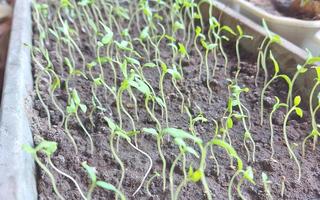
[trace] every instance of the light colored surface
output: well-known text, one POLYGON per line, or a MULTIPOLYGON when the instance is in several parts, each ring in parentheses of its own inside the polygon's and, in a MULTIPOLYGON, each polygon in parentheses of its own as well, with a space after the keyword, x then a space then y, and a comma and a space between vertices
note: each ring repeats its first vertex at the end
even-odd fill
POLYGON ((27 115, 27 110, 31 107, 30 94, 32 90, 32 78, 30 52, 28 48, 24 46, 24 43, 31 44, 32 38, 31 5, 31 0, 16 0, 12 28, 10 43, 6 67, 0 114, 0 160, 0 200, 36 200, 37 196, 35 176, 34 162, 31 156, 23 151, 21 147, 24 144, 33 144, 33 139, 27 115))
POLYGON ((0 20, 4 18, 9 17, 11 16, 12 10, 11 6, 10 6, 6 4, 2 4, 0 1, 0 20))
POLYGON ((261 24, 262 19, 265 19, 270 29, 274 32, 278 34, 297 45, 303 49, 308 49, 316 56, 320 56, 320 20, 312 21, 307 20, 303 20, 287 17, 273 15, 258 7, 257 7, 245 0, 218 0, 221 2, 229 6, 234 10, 240 13, 254 21, 259 24, 261 24))

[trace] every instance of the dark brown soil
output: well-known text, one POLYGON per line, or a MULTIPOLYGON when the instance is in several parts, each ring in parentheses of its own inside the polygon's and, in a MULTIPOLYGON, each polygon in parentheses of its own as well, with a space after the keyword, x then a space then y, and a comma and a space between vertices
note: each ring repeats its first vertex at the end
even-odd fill
POLYGON ((319 20, 320 16, 311 9, 303 7, 297 6, 296 5, 297 3, 293 4, 294 0, 248 0, 248 1, 274 15, 281 16, 285 16, 306 20, 319 20))
MULTIPOLYGON (((256 185, 245 182, 242 188, 244 195, 250 200, 266 199, 261 180, 261 172, 267 173, 272 183, 272 194, 275 199, 320 199, 320 163, 319 148, 313 153, 308 143, 307 158, 301 159, 301 142, 308 133, 310 128, 309 124, 310 120, 306 113, 303 119, 292 118, 287 126, 288 136, 291 144, 296 143, 300 145, 294 150, 302 164, 302 178, 300 183, 296 183, 297 169, 293 161, 289 156, 282 134, 282 127, 285 110, 280 110, 276 115, 274 120, 275 128, 274 144, 276 152, 275 156, 276 162, 270 160, 270 129, 267 121, 275 96, 286 97, 286 86, 281 82, 277 83, 267 91, 265 102, 265 122, 263 126, 259 126, 259 100, 263 78, 259 77, 259 87, 254 86, 254 79, 256 72, 255 58, 251 58, 246 52, 242 52, 242 70, 238 80, 240 86, 250 88, 249 92, 241 97, 242 103, 250 110, 252 125, 251 133, 257 145, 256 154, 256 162, 244 164, 253 167, 256 185), (285 177, 285 189, 284 198, 280 197, 281 181, 285 177)), ((88 115, 80 114, 82 120, 89 131, 94 141, 95 151, 93 155, 90 154, 89 140, 74 118, 70 123, 70 131, 79 147, 79 153, 75 154, 74 149, 61 124, 61 114, 54 108, 49 95, 47 81, 44 77, 40 87, 41 95, 49 107, 53 127, 49 129, 45 111, 36 95, 34 99, 34 114, 32 120, 32 127, 36 143, 39 143, 39 136, 48 140, 55 141, 59 144, 58 149, 52 158, 54 164, 61 170, 75 178, 83 190, 87 191, 89 180, 85 171, 81 166, 81 162, 86 161, 92 166, 96 167, 98 178, 117 185, 120 174, 120 167, 111 155, 109 143, 110 132, 102 116, 107 116, 117 119, 115 100, 101 87, 98 91, 98 98, 106 108, 105 112, 98 111, 94 112, 93 117, 94 126, 91 125, 88 115)), ((195 117, 199 112, 198 106, 210 122, 196 125, 196 129, 200 136, 206 141, 212 137, 215 128, 212 119, 220 120, 225 110, 228 97, 228 79, 234 78, 237 63, 234 47, 231 43, 227 48, 230 61, 227 70, 227 74, 224 73, 223 60, 219 55, 217 71, 211 82, 213 92, 213 104, 208 104, 209 96, 203 67, 202 81, 198 80, 200 59, 193 47, 189 48, 190 59, 183 62, 185 80, 178 84, 187 101, 191 112, 195 117)), ((149 164, 147 158, 129 146, 125 141, 121 141, 118 152, 126 168, 126 173, 123 188, 128 199, 169 199, 170 191, 161 192, 162 182, 161 178, 154 179, 150 186, 150 191, 153 197, 148 196, 145 186, 135 197, 131 196, 139 185, 149 164)), ((229 168, 229 156, 219 148, 214 148, 220 165, 220 173, 217 177, 217 169, 212 159, 208 158, 205 172, 210 189, 215 199, 227 199, 227 188, 230 180, 235 171, 229 168)), ((188 130, 188 115, 181 113, 179 108, 181 101, 168 76, 164 84, 168 105, 170 126, 188 130)), ((162 164, 157 151, 155 138, 148 135, 138 134, 138 146, 152 157, 154 165, 148 179, 156 172, 161 173, 162 164)), ((91 81, 77 76, 70 82, 71 88, 76 88, 82 101, 91 109, 91 81)), ((57 174, 51 169, 57 180, 58 189, 66 199, 76 200, 81 198, 75 186, 72 182, 57 174)), ((57 199, 52 189, 50 179, 43 171, 37 170, 39 199, 57 199)), ((246 152, 242 144, 244 131, 241 122, 235 122, 234 128, 230 130, 230 134, 233 146, 244 161, 246 160, 246 152)), ((142 97, 138 92, 134 91, 138 100, 138 113, 139 119, 135 119, 137 129, 156 126, 145 110, 142 97)), ((189 183, 181 192, 181 199, 188 199, 192 200, 205 199, 201 183, 189 183)), ((163 148, 167 162, 167 174, 174 158, 178 155, 178 149, 170 138, 165 138, 163 148)), ((145 69, 144 74, 157 93, 159 90, 158 83, 159 75, 157 69, 145 69)), ((89 37, 84 32, 81 36, 82 44, 81 48, 88 60, 93 59, 93 55, 86 43, 89 37)), ((94 191, 93 198, 98 200, 114 198, 113 193, 98 189, 94 191)), ((64 87, 55 92, 55 96, 59 103, 65 107, 67 103, 67 96, 64 87)), ((59 67, 54 46, 56 41, 52 40, 47 46, 54 65, 59 67)), ((183 176, 180 161, 174 172, 175 185, 179 184, 183 176)), ((163 60, 170 60, 172 55, 170 49, 161 44, 161 55, 163 60)), ((133 102, 125 93, 124 103, 127 108, 134 117, 133 102)), ((105 78, 111 86, 113 82, 113 74, 105 70, 105 78)), ((132 130, 130 121, 124 116, 124 130, 132 130)), ((188 156, 188 164, 192 163, 196 166, 199 161, 192 156, 188 156)), ((39 73, 40 69, 35 65, 33 70, 36 77, 39 73)), ((35 28, 34 42, 37 46, 38 33, 35 28)), ((161 120, 160 109, 156 107, 157 116, 161 120)), ((65 73, 58 67, 54 69, 60 74, 65 73)), ((214 61, 210 53, 210 67, 214 61)), ((43 58, 37 57, 44 63, 43 58)), ((119 76, 119 84, 122 77, 119 76)), ((141 49, 137 44, 136 48, 141 49)), ((64 49, 63 54, 67 55, 64 49)))

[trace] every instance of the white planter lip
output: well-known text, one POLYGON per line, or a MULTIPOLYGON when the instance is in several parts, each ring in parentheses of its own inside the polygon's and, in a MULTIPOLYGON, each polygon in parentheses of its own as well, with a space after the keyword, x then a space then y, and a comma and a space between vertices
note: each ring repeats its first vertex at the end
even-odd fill
POLYGON ((320 31, 320 20, 306 20, 294 18, 293 17, 281 16, 273 15, 264 10, 265 9, 260 8, 245 0, 233 0, 243 7, 245 9, 248 11, 253 13, 268 21, 273 20, 273 23, 281 24, 286 23, 287 26, 297 26, 305 28, 314 28, 318 27, 320 31))
POLYGON ((23 144, 33 145, 33 140, 31 128, 29 121, 30 110, 32 109, 32 100, 31 96, 33 89, 30 49, 23 44, 32 44, 32 30, 31 7, 31 0, 16 0, 13 16, 10 39, 3 85, 1 106, 0 111, 0 190, 0 200, 37 200, 37 195, 35 163, 33 157, 22 149, 23 144))

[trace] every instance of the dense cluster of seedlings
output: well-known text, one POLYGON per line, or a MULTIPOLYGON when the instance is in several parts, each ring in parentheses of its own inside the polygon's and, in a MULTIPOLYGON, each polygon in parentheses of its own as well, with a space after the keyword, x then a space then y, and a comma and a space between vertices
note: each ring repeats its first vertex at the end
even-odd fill
MULTIPOLYGON (((91 154, 95 154, 95 143, 91 132, 96 123, 96 115, 101 115, 107 128, 105 135, 109 142, 105 144, 110 148, 112 156, 119 168, 118 180, 114 185, 98 179, 99 173, 85 161, 81 164, 91 180, 88 189, 81 188, 76 180, 53 164, 51 158, 59 147, 56 142, 40 138, 36 147, 23 146, 32 155, 39 166, 50 178, 56 198, 65 199, 56 186, 57 182, 51 170, 70 180, 75 186, 83 199, 91 199, 95 189, 99 187, 115 193, 115 199, 126 199, 125 195, 135 196, 143 187, 151 197, 150 184, 155 178, 162 177, 162 191, 169 190, 171 199, 179 199, 180 192, 187 184, 201 182, 206 199, 213 199, 212 189, 208 184, 206 174, 208 155, 215 161, 217 177, 219 174, 219 162, 215 156, 215 150, 219 147, 225 150, 230 158, 230 166, 235 170, 229 184, 228 193, 229 200, 235 196, 246 199, 241 189, 244 181, 255 184, 254 170, 251 166, 244 167, 244 163, 255 163, 256 144, 251 133, 251 116, 249 110, 242 102, 242 95, 251 91, 237 82, 241 75, 240 40, 255 38, 245 34, 241 27, 237 26, 236 30, 221 24, 210 12, 209 19, 209 26, 206 30, 200 11, 200 6, 207 1, 181 0, 172 1, 152 0, 123 1, 93 0, 33 1, 33 17, 35 30, 39 36, 31 48, 35 70, 35 88, 36 96, 45 111, 48 129, 52 128, 52 115, 49 109, 49 101, 60 116, 60 125, 74 147, 74 155, 79 154, 79 146, 70 130, 70 123, 76 123, 89 141, 91 154), (207 119, 199 107, 199 115, 189 111, 191 104, 181 87, 185 80, 185 71, 183 63, 191 57, 191 49, 195 50, 195 56, 199 56, 198 70, 199 82, 204 78, 209 94, 208 105, 214 104, 211 82, 215 77, 219 56, 223 58, 225 74, 230 70, 228 56, 224 48, 229 39, 227 35, 237 41, 234 46, 237 59, 236 73, 228 79, 229 97, 226 101, 225 111, 220 119, 207 119), (148 159, 148 167, 133 195, 123 190, 123 181, 126 175, 125 163, 119 155, 119 147, 125 143, 137 153, 148 159), (170 83, 176 96, 181 102, 179 111, 188 117, 188 131, 169 122, 169 95, 164 86, 170 83), (160 171, 153 172, 153 158, 138 145, 138 136, 146 134, 154 137, 162 167, 160 171), (247 161, 244 162, 232 145, 232 136, 230 131, 238 120, 243 126, 243 145, 247 153, 247 161), (198 133, 195 127, 196 122, 212 124, 215 130, 209 139, 202 138, 204 133, 198 133), (178 151, 173 162, 168 163, 163 150, 164 140, 173 144, 178 151), (153 127, 138 127, 140 109, 143 109, 153 123, 153 127), (90 88, 91 93, 80 97, 76 80, 84 80, 90 88), (175 169, 178 165, 182 170, 183 178, 176 186, 175 169), (67 96, 65 101, 59 100, 55 95, 58 90, 67 96), (105 105, 109 98, 115 102, 114 111, 111 105, 105 105), (191 163, 187 160, 192 155, 199 163, 191 163), (153 80, 147 78, 146 71, 153 74, 153 80), (54 54, 48 52, 48 46, 54 49, 54 54), (123 102, 131 102, 131 109, 123 102), (169 51, 172 57, 164 57, 169 51), (232 165, 236 159, 237 165, 232 165)), ((280 102, 279 98, 275 97, 276 103, 268 116, 271 130, 271 160, 274 154, 273 141, 273 114, 282 107, 288 108, 283 124, 283 137, 288 148, 289 155, 293 158, 299 169, 298 180, 301 176, 300 164, 287 138, 286 125, 293 112, 302 118, 302 110, 299 106, 301 99, 298 95, 292 102, 293 87, 297 78, 308 70, 315 70, 318 75, 310 96, 310 111, 312 119, 312 131, 303 143, 303 155, 308 139, 313 138, 315 147, 319 134, 316 116, 320 106, 319 96, 316 92, 320 82, 320 68, 308 68, 320 59, 312 57, 302 66, 299 65, 293 78, 280 73, 280 67, 270 50, 271 44, 281 42, 280 37, 270 32, 264 21, 267 36, 262 42, 258 50, 256 87, 261 65, 264 73, 264 81, 260 98, 261 126, 264 121, 264 95, 269 86, 278 79, 284 79, 288 85, 289 91, 285 103, 280 102), (272 61, 274 68, 273 75, 269 78, 268 60, 272 61), (314 103, 314 96, 318 96, 318 102, 314 103)), ((270 181, 264 172, 261 179, 267 197, 271 199, 270 181)))

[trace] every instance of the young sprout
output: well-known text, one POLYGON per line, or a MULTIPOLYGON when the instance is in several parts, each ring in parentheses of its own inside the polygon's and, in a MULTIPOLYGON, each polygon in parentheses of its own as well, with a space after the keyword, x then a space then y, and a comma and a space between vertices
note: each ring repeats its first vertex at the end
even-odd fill
POLYGON ((208 99, 209 104, 211 104, 212 98, 212 90, 210 86, 210 81, 211 77, 215 76, 213 74, 212 76, 209 69, 208 56, 209 52, 214 49, 219 45, 215 44, 208 44, 203 38, 201 41, 202 46, 205 48, 206 52, 205 53, 205 62, 207 77, 206 79, 207 87, 209 91, 209 101, 208 99))
POLYGON ((319 62, 320 62, 320 57, 313 57, 309 51, 309 53, 308 57, 306 61, 303 65, 297 65, 297 70, 292 79, 292 84, 289 86, 287 100, 287 104, 290 106, 292 106, 292 93, 294 84, 298 77, 303 74, 307 72, 308 70, 308 66, 313 65, 319 62))
POLYGON ((95 188, 98 187, 102 188, 102 189, 116 193, 116 195, 120 196, 120 198, 121 200, 125 200, 126 199, 123 193, 114 186, 111 184, 104 181, 98 180, 96 174, 96 170, 95 168, 88 165, 86 161, 81 163, 82 166, 86 171, 91 181, 90 187, 86 197, 87 200, 91 200, 92 198, 92 194, 95 188))
POLYGON ((145 174, 142 179, 141 183, 132 196, 133 196, 139 192, 139 191, 142 187, 146 179, 152 168, 153 163, 151 157, 146 153, 132 144, 130 136, 130 134, 137 134, 136 130, 131 132, 131 133, 126 132, 113 122, 113 120, 107 117, 103 118, 105 119, 111 131, 110 142, 110 147, 113 155, 119 164, 121 168, 121 175, 120 180, 118 185, 118 189, 120 192, 125 173, 125 168, 123 163, 117 154, 114 148, 113 141, 115 136, 119 136, 118 137, 123 139, 133 148, 140 153, 147 157, 150 163, 150 164, 145 174))
POLYGON ((157 178, 155 177, 160 177, 161 176, 158 172, 154 172, 156 173, 152 176, 151 177, 147 182, 146 185, 146 190, 149 196, 151 197, 155 197, 155 195, 152 195, 149 188, 150 188, 150 184, 152 183, 153 179, 157 178))
MULTIPOLYGON (((91 136, 83 124, 78 114, 78 110, 80 107, 80 110, 84 113, 88 112, 87 111, 87 106, 81 102, 80 98, 76 89, 73 89, 72 91, 71 98, 68 104, 67 108, 67 112, 66 125, 68 122, 68 120, 70 116, 75 116, 78 123, 90 140, 91 152, 93 155, 94 147, 93 141, 91 136)), ((73 140, 73 143, 76 149, 76 145, 73 140)))
POLYGON ((265 20, 263 19, 262 23, 265 30, 267 34, 266 35, 266 36, 262 42, 258 49, 257 68, 256 76, 255 81, 255 85, 257 85, 257 82, 260 70, 260 67, 261 65, 264 71, 264 87, 267 83, 268 78, 267 61, 268 51, 271 45, 275 43, 281 43, 281 39, 280 36, 275 34, 270 31, 265 20))
POLYGON ((183 79, 184 76, 183 75, 182 60, 186 58, 189 59, 189 56, 187 50, 183 44, 179 42, 178 45, 178 50, 180 54, 179 63, 179 67, 180 73, 183 79))
POLYGON ((262 172, 261 176, 264 189, 265 194, 266 192, 267 200, 273 200, 273 198, 271 193, 271 189, 270 185, 272 184, 272 181, 270 181, 266 173, 262 172))
POLYGON ((164 192, 166 188, 166 160, 163 153, 161 146, 163 139, 164 134, 162 130, 160 131, 155 130, 157 129, 151 128, 143 128, 142 131, 147 134, 149 134, 156 137, 157 143, 157 147, 159 154, 160 157, 162 161, 162 171, 163 187, 162 186, 163 192, 164 192))
POLYGON ((231 179, 230 184, 229 182, 228 192, 228 196, 230 200, 234 199, 232 197, 231 191, 232 193, 232 186, 235 178, 239 176, 241 176, 236 188, 237 188, 237 193, 240 198, 241 199, 243 200, 248 199, 242 194, 241 190, 241 186, 245 180, 253 184, 255 184, 254 178, 253 171, 252 167, 248 166, 246 170, 238 170, 231 179))
POLYGON ((43 140, 34 148, 29 145, 23 145, 22 147, 24 151, 32 155, 39 167, 49 176, 53 189, 54 193, 58 196, 59 199, 63 200, 65 199, 60 193, 57 188, 56 181, 55 177, 53 175, 47 167, 40 159, 38 156, 38 153, 44 153, 49 159, 56 150, 57 148, 57 143, 55 142, 43 140))
MULTIPOLYGON (((199 156, 197 152, 191 147, 186 144, 184 140, 187 139, 192 141, 198 144, 202 144, 202 140, 200 138, 196 137, 191 134, 180 129, 172 128, 166 128, 162 130, 164 134, 173 137, 175 144, 178 145, 180 151, 179 155, 175 158, 170 168, 169 178, 170 182, 170 187, 171 199, 175 199, 174 183, 173 181, 174 177, 173 173, 176 165, 181 158, 184 158, 183 160, 185 160, 185 154, 189 153, 193 155, 198 158, 199 158, 199 156)), ((185 161, 183 161, 183 171, 186 178, 187 174, 185 171, 186 170, 184 165, 185 161)))
POLYGON ((197 41, 199 37, 201 42, 201 40, 205 40, 205 36, 202 34, 202 30, 201 27, 197 26, 195 30, 194 44, 194 46, 196 50, 197 51, 200 58, 199 71, 199 80, 201 80, 202 70, 203 61, 203 57, 202 53, 199 48, 197 44, 197 41))
POLYGON ((316 120, 317 118, 317 113, 320 108, 320 93, 318 93, 317 97, 318 101, 316 105, 316 107, 314 107, 314 94, 317 88, 319 87, 320 83, 320 68, 319 66, 315 68, 317 75, 316 82, 313 87, 310 93, 309 100, 309 109, 311 117, 311 121, 312 129, 311 133, 303 140, 302 147, 302 152, 303 158, 305 155, 305 146, 308 139, 313 138, 313 150, 315 150, 318 139, 318 138, 320 135, 318 128, 318 125, 316 120))
POLYGON ((178 92, 180 96, 182 101, 181 104, 181 108, 180 106, 181 113, 183 113, 184 107, 184 101, 185 101, 183 93, 181 92, 177 85, 177 81, 182 79, 182 77, 180 73, 178 71, 175 65, 173 65, 173 68, 169 69, 167 69, 167 73, 168 73, 172 76, 171 80, 174 87, 178 92))
POLYGON ((276 102, 273 106, 272 110, 269 117, 269 122, 271 135, 270 138, 271 154, 270 159, 273 160, 274 153, 274 149, 273 140, 274 134, 273 121, 272 121, 274 113, 280 108, 282 107, 286 107, 287 109, 288 105, 284 103, 280 103, 280 101, 278 97, 275 97, 276 102))
POLYGON ((287 113, 285 116, 284 122, 283 125, 283 133, 285 142, 289 152, 290 157, 293 158, 298 168, 298 179, 296 180, 300 181, 301 177, 301 169, 300 164, 295 154, 292 149, 287 137, 286 127, 287 125, 288 120, 290 115, 294 112, 300 117, 303 117, 303 111, 299 106, 301 102, 301 98, 300 96, 296 96, 294 99, 294 103, 292 107, 287 113))
POLYGON ((287 75, 283 74, 279 74, 280 70, 279 64, 278 63, 274 57, 271 51, 270 52, 270 59, 272 60, 274 67, 274 75, 264 86, 261 92, 260 105, 260 125, 263 125, 263 121, 264 103, 264 97, 266 90, 270 85, 272 83, 277 79, 281 78, 285 80, 289 87, 289 88, 292 87, 292 82, 290 78, 287 75))
MULTIPOLYGON (((210 43, 212 41, 210 32, 211 33, 212 33, 215 38, 215 40, 214 44, 217 44, 220 51, 223 57, 225 62, 224 65, 225 73, 226 75, 228 64, 228 57, 224 50, 223 45, 223 41, 229 41, 229 39, 226 35, 222 35, 222 32, 226 32, 231 35, 236 36, 236 34, 230 27, 225 25, 221 25, 215 17, 210 17, 209 20, 210 27, 208 33, 210 43)), ((217 63, 217 55, 216 48, 213 52, 215 61, 214 70, 215 70, 217 63)))
POLYGON ((253 40, 253 37, 248 35, 245 35, 241 27, 242 26, 237 25, 238 35, 238 37, 236 41, 236 49, 237 61, 238 59, 237 64, 237 71, 235 77, 236 82, 238 80, 238 76, 240 72, 241 68, 240 50, 240 41, 243 39, 248 39, 253 40))
MULTIPOLYGON (((255 143, 251 135, 251 133, 250 128, 251 130, 250 114, 249 110, 241 103, 240 97, 241 93, 245 92, 249 92, 249 88, 242 88, 235 83, 230 82, 232 83, 229 85, 229 89, 231 92, 231 97, 229 101, 234 108, 236 106, 239 110, 240 114, 236 117, 241 119, 242 121, 243 126, 245 130, 243 143, 248 155, 248 161, 250 161, 250 152, 247 146, 247 142, 248 140, 251 142, 252 146, 252 160, 254 163, 255 159, 255 143)), ((229 121, 226 122, 232 124, 229 121)), ((231 125, 227 124, 227 127, 231 125)), ((227 118, 230 119, 232 118, 227 118)))

